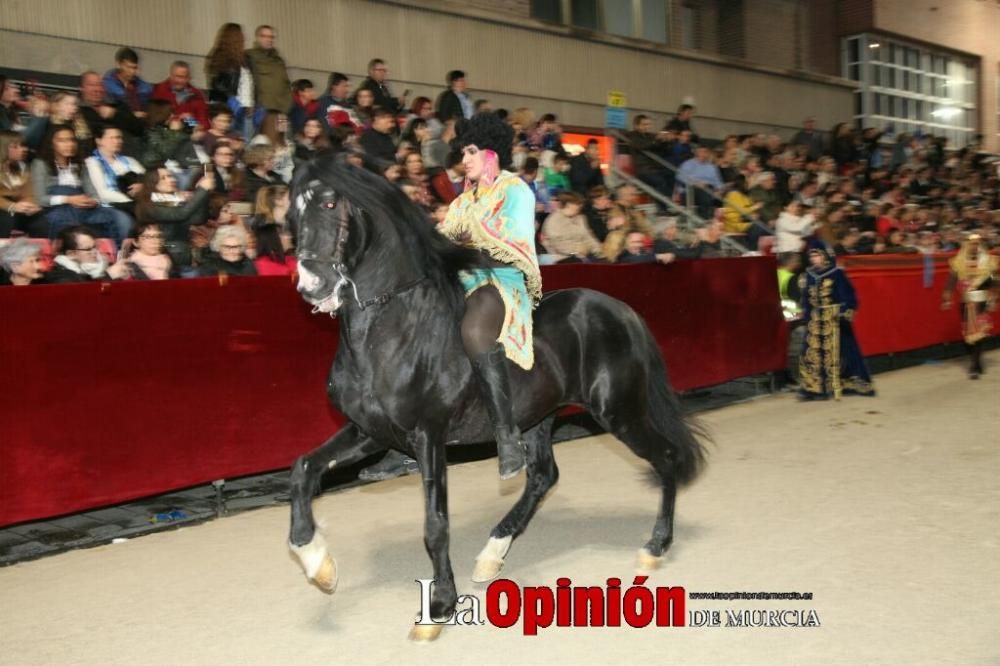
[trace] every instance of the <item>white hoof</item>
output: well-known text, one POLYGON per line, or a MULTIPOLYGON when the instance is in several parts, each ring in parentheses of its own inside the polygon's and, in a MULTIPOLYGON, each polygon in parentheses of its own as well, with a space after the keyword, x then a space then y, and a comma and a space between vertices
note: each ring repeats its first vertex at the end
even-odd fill
POLYGON ((440 635, 444 626, 443 624, 432 624, 428 625, 420 624, 414 624, 409 633, 408 638, 415 642, 430 642, 436 640, 440 635))
POLYGON ((312 539, 308 544, 301 546, 290 544, 290 549, 297 557, 307 578, 314 583, 322 590, 328 593, 334 593, 339 579, 337 566, 334 559, 329 555, 325 541, 321 533, 317 531, 312 539))
POLYGON ((655 556, 647 549, 644 547, 639 549, 637 556, 637 568, 643 571, 650 571, 658 569, 662 562, 662 557, 655 556))
POLYGON ((476 559, 471 580, 476 583, 487 583, 497 577, 503 568, 505 558, 512 542, 512 536, 501 538, 490 537, 486 545, 476 559))

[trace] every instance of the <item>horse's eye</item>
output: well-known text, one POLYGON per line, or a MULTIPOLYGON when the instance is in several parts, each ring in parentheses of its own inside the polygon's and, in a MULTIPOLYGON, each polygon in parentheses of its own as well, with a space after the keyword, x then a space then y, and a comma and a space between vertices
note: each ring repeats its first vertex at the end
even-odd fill
POLYGON ((329 201, 328 201, 323 204, 325 208, 330 209, 334 209, 336 206, 336 202, 335 200, 331 200, 329 201))

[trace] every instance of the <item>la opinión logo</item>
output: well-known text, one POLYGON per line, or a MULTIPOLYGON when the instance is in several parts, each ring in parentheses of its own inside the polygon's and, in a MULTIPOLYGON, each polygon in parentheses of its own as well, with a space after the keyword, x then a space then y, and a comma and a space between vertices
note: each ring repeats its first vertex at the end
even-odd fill
POLYGON ((659 627, 685 627, 686 590, 682 587, 646 587, 647 575, 633 577, 631 586, 623 590, 621 578, 607 578, 605 586, 574 586, 569 578, 558 578, 554 589, 549 586, 530 586, 522 588, 510 579, 496 579, 487 588, 485 598, 485 619, 483 619, 483 603, 476 595, 459 595, 455 611, 450 618, 434 621, 430 609, 433 579, 415 579, 420 587, 421 611, 416 624, 427 625, 439 624, 465 626, 485 625, 487 621, 498 628, 509 628, 521 621, 523 635, 537 635, 539 628, 558 627, 620 627, 624 625, 640 628, 652 625, 659 627))

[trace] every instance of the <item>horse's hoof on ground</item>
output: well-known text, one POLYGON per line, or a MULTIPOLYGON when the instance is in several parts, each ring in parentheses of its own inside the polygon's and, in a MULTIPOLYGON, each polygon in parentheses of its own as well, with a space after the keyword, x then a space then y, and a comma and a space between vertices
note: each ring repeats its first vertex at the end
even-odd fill
POLYGON ((637 556, 637 568, 644 571, 650 571, 658 569, 662 562, 662 557, 655 556, 647 549, 644 547, 639 549, 637 556))
POLYGON ((414 624, 409 633, 409 640, 422 643, 434 641, 440 636, 443 628, 443 624, 414 624))
POLYGON ((336 563, 328 554, 323 561, 313 580, 314 583, 324 592, 331 594, 335 591, 339 580, 338 571, 336 563))
POLYGON ((504 565, 504 561, 513 539, 511 535, 503 538, 490 537, 485 547, 476 558, 472 581, 476 583, 489 582, 498 576, 504 565))
POLYGON ((493 580, 499 575, 503 568, 504 564, 504 560, 476 560, 474 570, 471 579, 473 583, 485 583, 493 580))

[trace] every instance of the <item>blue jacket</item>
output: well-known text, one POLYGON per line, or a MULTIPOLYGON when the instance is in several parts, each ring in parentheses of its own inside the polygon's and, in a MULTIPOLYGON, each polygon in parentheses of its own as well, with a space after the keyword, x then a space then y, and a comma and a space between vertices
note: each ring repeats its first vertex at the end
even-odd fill
MULTIPOLYGON (((110 97, 123 104, 128 105, 128 101, 124 85, 116 75, 117 69, 110 69, 104 76, 102 80, 105 88, 106 94, 110 97)), ((144 109, 147 104, 153 91, 153 85, 138 77, 134 79, 140 104, 144 109)))

